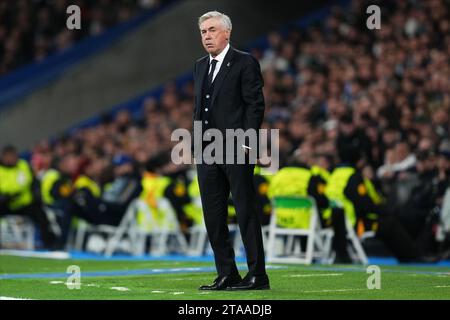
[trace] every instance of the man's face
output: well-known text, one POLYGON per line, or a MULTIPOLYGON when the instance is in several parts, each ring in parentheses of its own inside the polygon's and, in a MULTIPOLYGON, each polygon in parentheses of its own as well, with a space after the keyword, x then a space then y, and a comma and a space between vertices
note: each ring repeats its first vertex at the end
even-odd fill
POLYGON ((341 132, 345 135, 348 136, 352 134, 353 134, 355 128, 353 123, 350 123, 342 122, 340 128, 341 128, 341 132))
POLYGON ((205 20, 200 26, 200 30, 202 39, 202 43, 206 51, 214 57, 221 53, 228 43, 230 35, 230 30, 227 30, 219 18, 215 17, 205 20))
POLYGON ((86 169, 86 173, 89 177, 94 178, 99 178, 104 170, 106 169, 107 165, 104 159, 96 159, 92 161, 86 169))
POLYGON ((78 158, 77 157, 72 155, 69 155, 65 157, 61 160, 60 167, 61 172, 70 176, 72 176, 76 174, 78 170, 79 166, 78 158))
POLYGON ((7 152, 3 154, 1 158, 1 163, 6 166, 10 166, 11 167, 16 165, 18 161, 18 154, 14 152, 7 152))
POLYGON ((114 169, 114 173, 115 177, 118 177, 125 176, 125 175, 133 173, 133 165, 130 163, 126 163, 115 167, 114 169))

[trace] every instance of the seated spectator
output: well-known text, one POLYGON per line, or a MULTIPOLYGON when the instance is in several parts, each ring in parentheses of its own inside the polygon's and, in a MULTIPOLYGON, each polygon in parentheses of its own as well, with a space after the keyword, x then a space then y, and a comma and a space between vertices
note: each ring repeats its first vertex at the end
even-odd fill
POLYGON ((64 249, 67 241, 74 210, 72 199, 74 191, 73 178, 79 170, 79 157, 73 153, 69 153, 59 158, 54 159, 51 167, 42 174, 40 181, 40 191, 42 200, 42 204, 51 222, 57 236, 57 242, 56 247, 59 249, 64 249))
POLYGON ((416 159, 415 155, 411 151, 409 145, 406 141, 401 141, 396 143, 394 147, 393 154, 389 154, 387 160, 389 162, 377 169, 377 174, 378 178, 389 178, 397 175, 401 176, 401 172, 404 172, 414 167, 415 165, 416 159))
POLYGON ((40 198, 37 191, 36 182, 29 164, 24 160, 20 159, 17 150, 12 146, 5 146, 2 150, 0 156, 0 216, 13 215, 25 216, 31 218, 33 222, 39 226, 44 248, 51 249, 54 247, 56 238, 52 231, 50 223, 45 213, 41 208, 40 198))
POLYGON ((128 207, 133 200, 139 197, 142 190, 141 179, 134 162, 128 155, 122 154, 118 154, 112 161, 114 168, 114 179, 101 195, 99 196, 89 188, 81 188, 75 193, 73 198, 77 206, 77 210, 74 213, 84 219, 88 222, 96 225, 103 224, 111 225, 115 226, 119 225, 128 207))

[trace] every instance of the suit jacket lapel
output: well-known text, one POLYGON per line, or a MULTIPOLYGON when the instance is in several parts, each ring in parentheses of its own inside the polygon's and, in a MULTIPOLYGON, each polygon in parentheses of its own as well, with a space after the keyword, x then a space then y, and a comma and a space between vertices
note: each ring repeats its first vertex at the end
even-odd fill
POLYGON ((219 71, 219 72, 214 80, 214 90, 211 102, 211 108, 213 108, 214 102, 217 95, 232 65, 232 62, 234 54, 234 50, 230 45, 230 47, 226 55, 219 71))

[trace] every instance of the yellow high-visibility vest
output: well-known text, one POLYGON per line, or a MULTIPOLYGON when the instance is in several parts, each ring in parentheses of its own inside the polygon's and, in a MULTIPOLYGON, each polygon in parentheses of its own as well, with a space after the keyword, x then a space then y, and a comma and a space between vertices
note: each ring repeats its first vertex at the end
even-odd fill
POLYGON ((47 205, 51 205, 54 204, 55 200, 51 194, 51 191, 53 187, 57 180, 59 180, 61 176, 59 172, 54 169, 50 169, 46 171, 42 177, 41 182, 41 196, 43 203, 47 205))
POLYGON ((344 192, 350 178, 357 171, 351 167, 337 167, 331 174, 328 182, 326 187, 325 194, 331 202, 331 207, 339 207, 343 209, 347 218, 352 226, 355 226, 356 222, 356 218, 355 209, 353 204, 351 200, 346 197, 344 192))
MULTIPOLYGON (((325 193, 332 205, 330 206, 337 206, 343 209, 347 218, 353 227, 356 225, 357 219, 354 205, 352 201, 346 197, 344 192, 352 175, 357 171, 351 167, 337 167, 332 173, 328 182, 325 193)), ((369 179, 363 178, 364 189, 367 190, 367 194, 375 204, 380 204, 382 200, 381 196, 376 192, 375 188, 369 179)), ((367 219, 376 220, 378 216, 374 213, 370 213, 367 215, 367 219)), ((331 209, 328 209, 328 215, 331 215, 331 209)))
POLYGON ((196 202, 200 196, 200 191, 197 177, 194 177, 192 181, 190 183, 188 187, 188 193, 191 199, 191 203, 187 204, 183 206, 183 209, 187 216, 193 220, 194 224, 199 225, 203 224, 203 213, 201 205, 201 203, 196 202))
MULTIPOLYGON (((268 190, 268 197, 272 200, 276 197, 282 197, 297 196, 308 197, 308 188, 312 175, 309 169, 298 167, 285 167, 278 171, 272 178, 268 190)), ((300 208, 275 208, 277 219, 277 225, 288 228, 309 228, 311 209, 300 208)))
POLYGON ((316 176, 320 176, 325 182, 328 182, 330 175, 330 173, 325 169, 319 166, 315 165, 314 164, 311 168, 311 173, 316 176))
POLYGON ((85 175, 80 175, 76 180, 74 185, 76 189, 83 189, 83 188, 87 189, 91 192, 94 197, 99 198, 101 195, 101 189, 99 185, 93 180, 89 177, 85 175))
POLYGON ((25 160, 20 159, 14 167, 0 166, 0 193, 13 196, 15 197, 8 203, 8 208, 13 211, 31 204, 33 200, 32 187, 32 182, 33 178, 31 169, 29 165, 25 160))
MULTIPOLYGON (((172 181, 169 177, 164 176, 160 176, 152 173, 146 172, 143 177, 141 182, 142 186, 142 191, 139 198, 147 204, 151 210, 152 218, 158 225, 164 225, 165 213, 158 208, 158 200, 163 197, 166 189, 172 181)), ((139 210, 137 213, 137 223, 144 229, 148 231, 152 230, 153 226, 148 224, 148 220, 145 213, 139 210)))

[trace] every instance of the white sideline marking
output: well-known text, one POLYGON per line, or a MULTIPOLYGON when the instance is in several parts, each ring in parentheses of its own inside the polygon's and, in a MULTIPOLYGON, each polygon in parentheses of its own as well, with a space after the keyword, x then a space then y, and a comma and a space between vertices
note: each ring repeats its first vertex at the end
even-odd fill
POLYGON ((69 253, 63 251, 47 252, 39 252, 23 250, 17 250, 3 249, 1 250, 0 251, 0 255, 9 255, 25 257, 43 258, 54 259, 69 259, 70 257, 69 253))
POLYGON ((0 300, 31 300, 33 299, 23 298, 18 298, 12 297, 0 296, 0 300))
POLYGON ((435 286, 435 288, 450 288, 450 285, 443 285, 441 286, 435 286))
POLYGON ((165 291, 153 290, 155 291, 150 291, 153 293, 165 293, 165 291))
POLYGON ((342 292, 351 291, 355 291, 368 290, 366 289, 331 289, 327 290, 319 290, 305 291, 302 292, 306 293, 313 293, 330 292, 342 292))
POLYGON ((174 292, 173 295, 177 295, 184 294, 184 292, 174 292))
POLYGON ((340 273, 329 273, 327 274, 304 274, 288 275, 282 276, 285 277, 322 277, 341 276, 344 274, 340 273))
MULTIPOLYGON (((51 281, 48 283, 53 284, 64 284, 66 285, 71 284, 73 283, 62 282, 64 281, 51 281)), ((87 287, 101 287, 97 284, 87 284, 85 285, 81 283, 79 284, 87 287)))
MULTIPOLYGON (((73 283, 66 282, 60 281, 51 281, 48 283, 53 284, 61 284, 68 285, 72 285, 73 283)), ((81 283, 78 284, 82 285, 81 283)))
POLYGON ((125 287, 112 287, 109 289, 120 291, 129 291, 131 290, 125 287))

